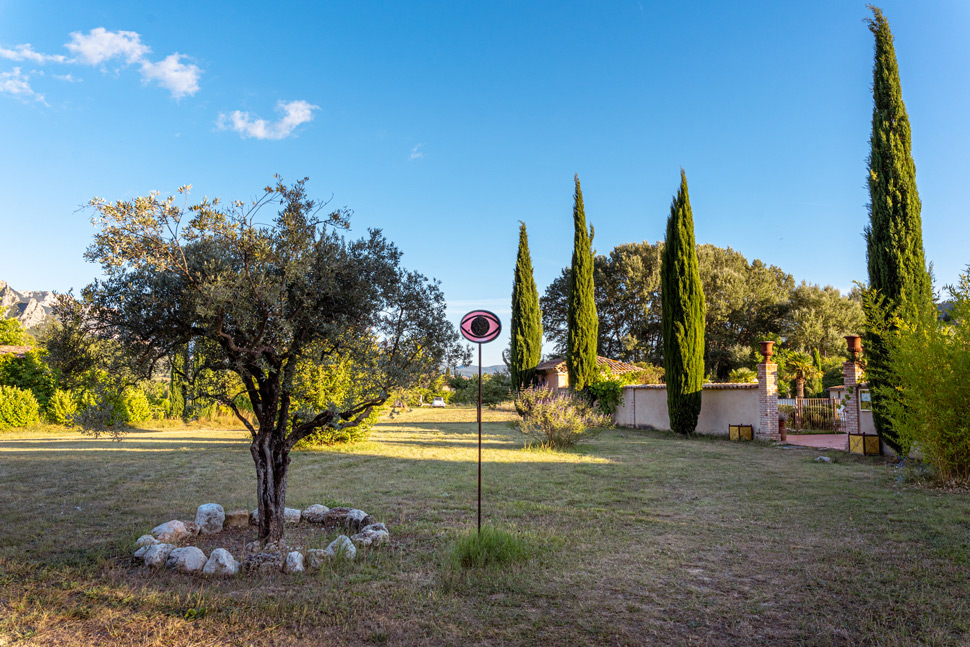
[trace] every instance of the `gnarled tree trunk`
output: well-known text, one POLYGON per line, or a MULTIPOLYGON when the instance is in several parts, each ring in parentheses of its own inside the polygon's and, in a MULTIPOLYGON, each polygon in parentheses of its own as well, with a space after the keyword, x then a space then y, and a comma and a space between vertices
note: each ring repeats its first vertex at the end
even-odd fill
POLYGON ((262 432, 252 440, 251 451, 256 465, 257 477, 257 486, 259 542, 278 542, 283 536, 284 530, 283 526, 288 467, 290 460, 285 439, 275 438, 273 434, 262 432))

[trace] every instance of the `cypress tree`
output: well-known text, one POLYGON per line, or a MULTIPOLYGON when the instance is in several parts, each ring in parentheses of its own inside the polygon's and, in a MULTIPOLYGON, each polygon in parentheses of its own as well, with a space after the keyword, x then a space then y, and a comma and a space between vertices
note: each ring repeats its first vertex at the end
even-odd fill
POLYGON ((887 398, 892 398, 893 373, 888 361, 885 334, 892 334, 894 318, 913 308, 919 309, 933 305, 931 279, 926 267, 921 231, 921 205, 915 179, 915 165, 912 158, 910 124, 902 97, 899 73, 892 36, 888 22, 879 8, 869 5, 873 13, 868 25, 875 38, 875 58, 873 76, 873 109, 868 166, 869 208, 870 221, 865 231, 870 292, 873 298, 867 300, 865 340, 868 378, 873 391, 873 412, 876 429, 886 443, 899 451, 898 435, 885 416, 887 398))
POLYGON ((534 278, 525 223, 520 221, 519 244, 513 283, 511 325, 511 356, 510 369, 512 388, 517 389, 531 385, 535 377, 535 370, 541 358, 542 333, 541 313, 539 305, 539 297, 534 278))
POLYGON ((575 184, 573 217, 574 221, 574 246, 569 285, 567 324, 567 367, 570 386, 577 391, 584 391, 595 378, 597 367, 596 358, 598 331, 598 319, 596 310, 593 278, 594 266, 592 244, 594 233, 592 226, 587 230, 580 182, 577 174, 574 178, 575 184))
POLYGON ((177 350, 171 357, 171 366, 169 396, 169 416, 173 418, 184 418, 186 406, 185 400, 186 390, 186 384, 185 375, 188 350, 188 346, 184 345, 177 350))
POLYGON ((700 411, 704 376, 704 345, 705 305, 696 252, 693 221, 685 172, 682 168, 680 187, 671 207, 661 259, 661 298, 664 362, 670 423, 673 431, 685 435, 694 433, 700 411))

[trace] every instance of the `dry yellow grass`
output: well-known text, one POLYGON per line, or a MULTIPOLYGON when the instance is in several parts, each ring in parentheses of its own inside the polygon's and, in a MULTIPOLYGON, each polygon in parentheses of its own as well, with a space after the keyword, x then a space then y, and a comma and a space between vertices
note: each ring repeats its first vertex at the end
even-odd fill
POLYGON ((484 518, 527 539, 535 556, 508 568, 456 571, 446 557, 458 534, 474 525, 477 434, 473 409, 416 410, 382 422, 367 442, 354 447, 294 454, 289 481, 288 504, 341 503, 363 508, 389 524, 393 545, 366 553, 359 562, 301 576, 210 581, 143 569, 129 555, 132 540, 163 520, 192 517, 198 504, 215 500, 228 508, 253 506, 254 472, 244 431, 185 429, 134 432, 121 442, 37 431, 0 436, 0 645, 545 645, 851 645, 961 645, 970 635, 970 541, 967 534, 970 501, 965 494, 919 489, 895 482, 895 469, 884 463, 843 458, 830 465, 812 462, 815 453, 619 429, 608 431, 566 453, 522 449, 522 437, 508 426, 509 412, 485 412, 484 518))

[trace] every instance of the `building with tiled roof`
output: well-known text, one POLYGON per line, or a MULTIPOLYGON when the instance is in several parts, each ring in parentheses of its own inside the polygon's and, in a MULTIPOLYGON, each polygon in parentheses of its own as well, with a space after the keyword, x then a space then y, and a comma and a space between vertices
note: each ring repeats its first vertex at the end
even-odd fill
MULTIPOLYGON (((538 385, 542 387, 562 389, 569 387, 568 371, 565 358, 552 358, 536 366, 538 385)), ((614 375, 619 375, 643 370, 640 367, 600 356, 597 356, 597 367, 606 368, 614 375)))

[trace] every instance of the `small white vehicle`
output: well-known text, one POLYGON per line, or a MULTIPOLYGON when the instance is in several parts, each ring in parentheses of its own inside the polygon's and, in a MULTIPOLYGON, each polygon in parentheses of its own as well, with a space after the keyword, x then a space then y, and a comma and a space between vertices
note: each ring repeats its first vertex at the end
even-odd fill
POLYGON ((447 407, 443 397, 439 396, 433 398, 432 405, 431 403, 432 408, 442 408, 447 407))

